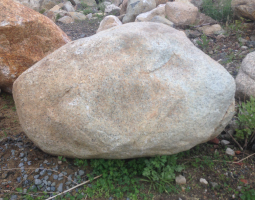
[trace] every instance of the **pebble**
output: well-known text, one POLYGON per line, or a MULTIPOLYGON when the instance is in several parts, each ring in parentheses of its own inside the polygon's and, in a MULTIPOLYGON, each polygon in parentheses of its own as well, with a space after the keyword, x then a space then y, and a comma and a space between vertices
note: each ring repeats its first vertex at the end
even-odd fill
POLYGON ((17 199, 17 195, 12 195, 10 199, 10 200, 14 200, 17 199))
POLYGON ((26 173, 23 177, 24 180, 26 180, 28 176, 26 173))
POLYGON ((34 178, 34 179, 38 179, 39 177, 39 175, 35 175, 34 178))
POLYGON ((235 152, 230 148, 227 148, 226 150, 226 154, 231 156, 235 156, 235 152))
POLYGON ((79 170, 78 174, 81 176, 85 174, 86 173, 82 170, 79 170))
POLYGON ((53 179, 55 180, 58 179, 58 175, 53 175, 53 179))
POLYGON ((49 186, 51 186, 51 181, 48 181, 47 184, 49 186))
POLYGON ((19 166, 20 167, 24 166, 24 164, 22 163, 20 163, 19 166))
POLYGON ((22 158, 26 155, 24 153, 20 153, 19 157, 22 158))
POLYGON ((201 178, 200 179, 200 183, 207 185, 209 183, 205 180, 207 179, 201 178))
POLYGON ((45 176, 44 179, 45 180, 47 181, 49 178, 49 176, 45 176))
POLYGON ((23 189, 23 194, 26 194, 27 193, 27 189, 23 189))
POLYGON ((226 140, 221 140, 221 144, 223 145, 227 145, 231 143, 230 142, 226 140))
POLYGON ((11 150, 12 156, 16 155, 15 154, 15 150, 11 150))
POLYGON ((61 165, 62 163, 62 161, 58 161, 58 164, 61 165))
POLYGON ((71 181, 68 181, 64 184, 69 185, 71 184, 71 181))
POLYGON ((21 181, 21 177, 17 177, 17 182, 20 183, 21 181))
POLYGON ((56 183, 54 181, 51 185, 52 187, 56 185, 56 183))
POLYGON ((26 158, 25 156, 24 161, 27 162, 27 157, 26 158))
POLYGON ((8 173, 6 172, 2 174, 2 179, 6 179, 8 175, 8 173))
POLYGON ((53 186, 50 187, 52 192, 56 191, 55 190, 55 187, 53 186))
POLYGON ((26 163, 30 166, 31 165, 31 161, 29 161, 26 163))
POLYGON ((39 185, 43 183, 42 182, 40 179, 35 179, 35 185, 39 185))
POLYGON ((218 186, 218 183, 214 182, 210 182, 211 186, 214 188, 218 186))
POLYGON ((243 50, 247 50, 249 48, 246 46, 242 46, 241 49, 243 50))
POLYGON ((45 174, 46 170, 42 170, 40 173, 41 177, 42 176, 45 174))
POLYGON ((175 178, 177 179, 175 179, 177 184, 186 184, 186 178, 184 176, 180 175, 175 178))
POLYGON ((57 192, 63 192, 63 183, 60 183, 57 190, 59 191, 57 192))
POLYGON ((40 169, 38 168, 34 171, 37 173, 38 173, 40 169))

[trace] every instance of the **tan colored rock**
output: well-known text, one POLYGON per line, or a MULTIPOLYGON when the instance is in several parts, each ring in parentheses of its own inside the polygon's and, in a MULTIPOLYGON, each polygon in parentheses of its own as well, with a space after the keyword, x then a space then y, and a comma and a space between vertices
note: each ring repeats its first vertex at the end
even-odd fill
POLYGON ((60 0, 13 0, 16 2, 20 3, 25 6, 30 8, 38 12, 47 11, 59 3, 60 0))
POLYGON ((255 21, 255 0, 232 0, 231 5, 232 9, 233 9, 235 14, 240 17, 247 18, 252 20, 255 21))
POLYGON ((200 27, 199 30, 203 32, 203 34, 207 35, 220 34, 224 33, 224 31, 220 25, 219 24, 215 24, 213 25, 209 25, 200 27))
POLYGON ((46 12, 46 16, 54 22, 56 21, 56 16, 55 12, 51 11, 47 11, 49 12, 46 12))
POLYGON ((147 22, 129 23, 106 30, 89 37, 73 41, 60 48, 37 63, 21 75, 14 83, 13 94, 20 122, 24 131, 33 142, 44 151, 50 154, 69 157, 119 159, 160 155, 168 155, 187 150, 198 144, 203 143, 219 135, 234 115, 235 105, 234 101, 235 83, 231 75, 219 64, 201 51, 181 32, 163 24, 147 22))
POLYGON ((70 41, 66 34, 48 18, 31 9, 13 1, 7 0, 1 0, 0 3, 0 49, 0 88, 5 91, 11 93, 12 91, 12 84, 20 74, 37 62, 63 45, 70 41))
POLYGON ((68 16, 63 16, 65 17, 62 17, 56 21, 61 22, 65 24, 69 24, 74 22, 74 19, 72 17, 68 16))
POLYGON ((157 16, 157 15, 165 18, 165 4, 162 4, 160 5, 156 8, 155 8, 152 10, 145 13, 140 14, 136 17, 135 22, 141 22, 150 21, 153 17, 157 16))
POLYGON ((68 12, 75 12, 75 10, 73 6, 70 1, 68 1, 64 4, 63 9, 66 10, 68 12))
POLYGON ((156 4, 156 6, 160 5, 161 4, 165 4, 169 1, 167 0, 155 0, 156 4))
POLYGON ((210 17, 204 14, 205 13, 198 12, 196 19, 195 25, 199 25, 210 24, 210 25, 217 24, 218 22, 210 17))
POLYGON ((55 5, 54 7, 49 10, 50 11, 56 12, 60 10, 62 8, 58 5, 55 5))
POLYGON ((198 8, 194 6, 194 5, 190 3, 174 2, 167 2, 166 5, 165 10, 167 18, 168 19, 176 25, 178 26, 181 25, 192 25, 195 23, 198 12, 198 8))
POLYGON ((252 52, 247 55, 242 62, 241 67, 236 78, 236 98, 239 99, 244 100, 248 100, 251 96, 255 97, 255 52, 252 52))
POLYGON ((155 0, 128 0, 128 4, 126 14, 123 19, 122 22, 123 23, 134 22, 136 18, 139 14, 144 13, 153 9, 156 8, 156 4, 155 0))
POLYGON ((78 20, 81 21, 86 19, 86 17, 83 13, 75 12, 69 12, 69 14, 74 20, 78 20))
POLYGON ((116 26, 122 25, 122 22, 118 19, 119 18, 113 15, 108 15, 110 16, 106 16, 100 23, 100 25, 97 31, 97 33, 102 31, 113 27, 116 26))

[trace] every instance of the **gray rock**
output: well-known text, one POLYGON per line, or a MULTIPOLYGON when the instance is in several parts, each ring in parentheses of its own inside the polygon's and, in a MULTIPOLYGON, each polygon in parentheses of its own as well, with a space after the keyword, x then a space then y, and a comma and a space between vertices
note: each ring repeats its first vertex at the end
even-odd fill
POLYGON ((19 166, 19 167, 23 167, 24 165, 24 163, 20 163, 19 166))
POLYGON ((35 185, 41 185, 42 183, 43 182, 39 179, 35 179, 34 183, 35 181, 35 185))
POLYGON ((8 177, 8 173, 6 172, 5 171, 2 175, 2 179, 6 179, 8 177))
POLYGON ((71 181, 68 181, 64 184, 69 185, 71 184, 71 181))
POLYGON ((49 186, 51 186, 51 181, 48 181, 47 184, 49 186))
POLYGON ((27 189, 23 189, 23 194, 26 194, 27 193, 27 189))
POLYGON ((24 161, 27 162, 27 157, 26 158, 25 156, 24 161))
POLYGON ((19 157, 22 158, 26 155, 24 153, 20 153, 19 157))
POLYGON ((75 10, 70 1, 68 1, 64 4, 63 9, 69 12, 75 12, 75 10))
POLYGON ((35 175, 34 178, 34 179, 38 179, 39 177, 39 175, 35 175))
POLYGON ((225 140, 221 140, 221 144, 224 145, 229 145, 231 143, 229 141, 225 140))
POLYGON ((208 185, 208 183, 206 179, 202 178, 200 178, 200 183, 207 185, 208 185))
POLYGON ((63 183, 60 183, 57 189, 58 192, 63 192, 63 183))
POLYGON ((38 168, 34 171, 37 173, 38 173, 40 169, 38 168))
POLYGON ((123 23, 134 22, 136 18, 139 14, 144 13, 153 9, 156 8, 156 4, 155 0, 128 0, 126 15, 124 17, 122 21, 123 23))
POLYGON ((40 173, 40 176, 43 176, 45 174, 46 170, 42 170, 40 173))
POLYGON ((17 182, 20 183, 21 181, 21 177, 17 177, 17 182))
POLYGON ((214 182, 210 182, 211 186, 214 188, 218 186, 218 183, 214 182))
POLYGON ((51 187, 47 187, 46 191, 47 189, 47 191, 51 191, 51 187))
POLYGON ((44 179, 45 180, 47 181, 49 178, 49 176, 45 176, 44 179))
POLYGON ((16 155, 15 154, 15 150, 11 150, 12 156, 16 155))
POLYGON ((56 180, 58 179, 58 175, 53 175, 53 179, 56 180))
POLYGON ((12 195, 10 199, 11 200, 16 200, 18 198, 17 195, 12 195))
POLYGON ((80 176, 84 175, 86 173, 82 170, 78 170, 80 171, 78 172, 80 176))
POLYGON ((31 161, 29 161, 26 163, 30 166, 32 164, 31 161))
POLYGON ((51 185, 52 187, 56 185, 56 183, 54 181, 51 185))
POLYGON ((52 186, 50 187, 52 192, 55 192, 55 188, 56 187, 52 186))
POLYGON ((26 180, 28 176, 26 173, 23 177, 24 180, 26 180))

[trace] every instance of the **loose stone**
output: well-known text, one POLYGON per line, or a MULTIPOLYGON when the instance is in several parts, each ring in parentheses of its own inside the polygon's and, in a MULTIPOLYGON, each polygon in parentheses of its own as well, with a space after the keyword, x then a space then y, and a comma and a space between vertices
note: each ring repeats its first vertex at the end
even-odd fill
POLYGON ((205 180, 207 179, 201 178, 200 179, 200 183, 207 185, 209 183, 205 180))
POLYGON ((40 179, 35 179, 35 185, 39 185, 43 183, 42 182, 40 179))
POLYGON ((230 148, 227 148, 226 150, 226 154, 231 156, 235 156, 235 152, 230 148))

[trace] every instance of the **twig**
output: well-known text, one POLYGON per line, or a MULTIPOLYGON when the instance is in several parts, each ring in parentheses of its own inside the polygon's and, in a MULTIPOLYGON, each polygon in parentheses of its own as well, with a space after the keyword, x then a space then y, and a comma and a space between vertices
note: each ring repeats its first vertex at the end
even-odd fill
MULTIPOLYGON (((86 181, 71 188, 67 190, 63 191, 63 192, 56 195, 45 200, 49 200, 53 199, 58 196, 70 191, 78 187, 90 182, 90 180, 86 181)), ((93 179, 94 180, 102 176, 102 174, 98 176, 93 179)))
POLYGON ((255 153, 254 153, 250 155, 238 161, 239 162, 233 162, 235 163, 239 163, 244 160, 245 160, 254 155, 255 155, 255 153))
POLYGON ((236 141, 232 135, 226 131, 230 136, 234 142, 238 145, 241 150, 242 152, 243 150, 243 149, 240 144, 236 141))
MULTIPOLYGON (((32 169, 36 169, 47 170, 55 172, 59 174, 62 173, 48 168, 22 168, 24 169, 28 169, 26 170, 32 169)), ((7 171, 18 170, 16 169, 23 170, 19 168, 12 168, 10 169, 0 169, 0 172, 2 170, 7 171)), ((70 180, 77 185, 76 181, 75 183, 74 181, 63 174, 63 176, 67 178, 69 180, 70 180)))

